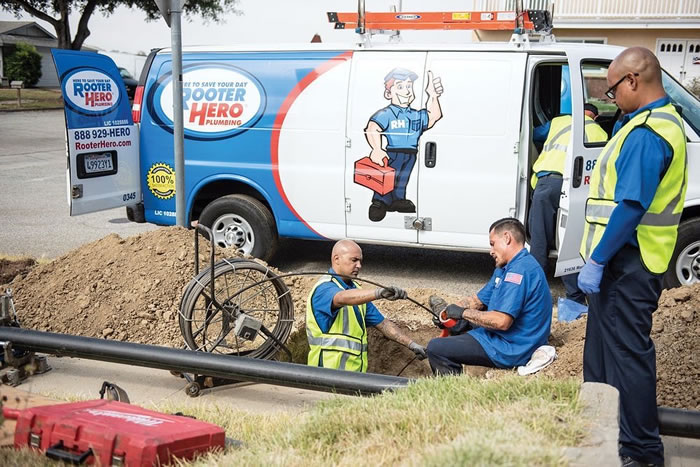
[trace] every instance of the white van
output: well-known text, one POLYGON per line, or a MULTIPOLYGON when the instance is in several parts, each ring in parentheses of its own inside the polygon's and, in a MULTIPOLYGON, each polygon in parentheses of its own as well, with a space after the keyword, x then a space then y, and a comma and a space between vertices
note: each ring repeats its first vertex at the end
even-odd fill
MULTIPOLYGON (((531 189, 528 182, 538 150, 533 140, 533 129, 562 113, 572 113, 574 122, 558 218, 558 275, 575 271, 584 264, 579 252, 589 178, 603 144, 584 144, 583 103, 594 103, 600 110, 599 124, 610 134, 617 116, 615 107, 605 96, 607 67, 622 49, 605 45, 506 42, 451 45, 388 44, 369 48, 361 45, 349 50, 326 44, 277 47, 196 47, 183 50, 186 218, 212 227, 217 242, 268 259, 279 237, 334 240, 347 237, 366 243, 486 252, 489 248, 487 230, 492 221, 510 215, 526 222, 531 189), (404 160, 402 168, 393 172, 377 164, 383 154, 404 160)), ((129 219, 167 225, 175 224, 171 52, 167 49, 154 51, 146 60, 133 108, 134 122, 139 125, 137 175, 127 173, 123 164, 95 178, 79 179, 78 157, 71 157, 72 212, 88 212, 95 200, 112 192, 116 204, 128 205, 129 219), (128 187, 119 177, 130 177, 128 187)), ((688 142, 689 185, 676 250, 666 281, 667 286, 700 281, 700 102, 665 72, 664 86, 684 117, 688 142)))

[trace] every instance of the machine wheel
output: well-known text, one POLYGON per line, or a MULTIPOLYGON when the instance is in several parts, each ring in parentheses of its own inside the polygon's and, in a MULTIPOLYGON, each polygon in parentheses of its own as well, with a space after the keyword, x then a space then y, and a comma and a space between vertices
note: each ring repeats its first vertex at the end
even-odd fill
POLYGON ((200 385, 196 382, 191 382, 186 385, 185 390, 186 394, 190 397, 197 397, 200 395, 201 389, 200 385))
POLYGON ((700 218, 695 218, 686 220, 680 223, 678 231, 678 236, 675 249, 669 265, 669 268, 664 277, 664 288, 671 288, 678 287, 682 285, 689 285, 700 282, 700 218))
POLYGON ((233 247, 243 253, 248 254, 266 261, 271 257, 277 246, 277 236, 274 218, 268 209, 258 200, 246 195, 235 194, 221 197, 208 204, 200 215, 199 222, 211 228, 214 236, 214 241, 218 247, 223 248, 233 247))
POLYGON ((219 309, 211 299, 211 273, 209 267, 203 271, 188 284, 181 301, 179 321, 182 335, 188 348, 193 350, 263 359, 273 358, 281 348, 278 342, 285 343, 292 331, 294 315, 294 306, 291 294, 285 283, 266 267, 256 262, 239 258, 223 260, 214 265, 215 300, 223 309, 219 309), (237 319, 244 315, 262 324, 273 338, 260 331, 250 340, 237 335, 234 328, 237 319))

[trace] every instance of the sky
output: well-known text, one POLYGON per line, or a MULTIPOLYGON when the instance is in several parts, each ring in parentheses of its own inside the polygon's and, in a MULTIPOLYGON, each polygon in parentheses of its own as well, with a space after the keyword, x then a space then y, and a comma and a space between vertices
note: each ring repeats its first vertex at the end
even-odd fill
MULTIPOLYGON (((332 24, 327 22, 326 11, 357 12, 357 1, 351 0, 239 0, 238 8, 244 13, 240 16, 231 14, 225 15, 222 22, 204 22, 201 17, 182 18, 182 45, 226 45, 256 43, 298 43, 309 42, 314 34, 320 34, 322 41, 350 45, 356 42, 357 35, 352 30, 334 30, 332 24)), ((134 53, 147 52, 152 48, 171 46, 171 33, 164 20, 146 22, 144 13, 139 10, 122 7, 106 18, 98 10, 93 14, 89 23, 90 34, 85 43, 103 50, 134 53)), ((468 42, 471 37, 470 31, 455 31, 423 32, 407 31, 402 34, 405 42, 417 41, 438 42, 468 42)), ((417 0, 402 0, 402 11, 463 11, 468 3, 463 0, 433 0, 429 2, 417 0)), ((366 0, 367 11, 389 11, 390 6, 398 4, 399 0, 366 0)), ((55 30, 50 24, 26 14, 20 20, 35 21, 55 35, 55 30)), ((71 14, 71 32, 75 33, 80 16, 71 14)), ((12 14, 0 11, 0 20, 16 20, 12 14)))

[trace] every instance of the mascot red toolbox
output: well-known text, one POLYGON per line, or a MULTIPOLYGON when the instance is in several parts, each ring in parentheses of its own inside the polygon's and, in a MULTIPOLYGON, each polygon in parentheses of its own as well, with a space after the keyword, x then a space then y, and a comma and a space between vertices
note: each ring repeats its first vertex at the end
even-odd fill
MULTIPOLYGON (((510 42, 424 44, 363 41, 352 45, 353 27, 347 25, 348 44, 324 43, 184 47, 182 54, 182 95, 184 141, 184 196, 185 224, 196 221, 212 229, 216 245, 236 248, 261 259, 269 259, 282 238, 329 240, 350 238, 364 243, 481 252, 489 252, 488 228, 495 219, 512 216, 526 223, 532 197, 532 167, 539 154, 535 132, 560 114, 571 114, 572 123, 557 219, 557 275, 574 273, 584 265, 579 250, 583 234, 590 177, 604 144, 584 141, 584 103, 596 105, 600 112, 596 122, 611 136, 616 119, 616 106, 605 96, 607 68, 623 48, 605 45, 529 41, 527 33, 514 34, 510 42)), ((103 54, 52 49, 65 101, 69 162, 69 201, 72 215, 126 205, 129 220, 174 226, 176 219, 172 51, 168 49, 153 50, 146 60, 131 110, 116 66, 103 54)), ((700 243, 700 102, 664 70, 662 83, 674 104, 681 107, 688 144, 688 184, 676 249, 668 275, 673 285, 700 279, 688 265, 700 243)), ((507 12, 446 12, 447 23, 420 24, 433 18, 428 13, 394 14, 387 31, 410 25, 453 29, 458 22, 477 19, 477 29, 515 28, 518 14, 507 12)), ((330 15, 340 22, 347 14, 330 15)))
POLYGON ((167 464, 174 458, 193 459, 195 455, 216 449, 223 449, 225 442, 225 433, 223 429, 215 425, 183 416, 163 414, 121 402, 100 399, 88 401, 36 407, 22 410, 4 408, 3 414, 6 418, 17 419, 14 438, 14 448, 28 447, 44 451, 49 458, 71 463, 83 463, 103 465, 145 466, 167 464))

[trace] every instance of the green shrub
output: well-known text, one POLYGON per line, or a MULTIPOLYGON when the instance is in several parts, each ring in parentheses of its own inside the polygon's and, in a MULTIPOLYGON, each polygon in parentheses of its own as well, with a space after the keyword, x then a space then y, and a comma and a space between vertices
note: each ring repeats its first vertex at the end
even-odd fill
POLYGON ((10 56, 6 58, 5 65, 5 73, 10 81, 19 80, 23 81, 25 87, 32 87, 38 82, 42 74, 41 69, 41 56, 34 46, 21 42, 16 44, 15 50, 10 56))

